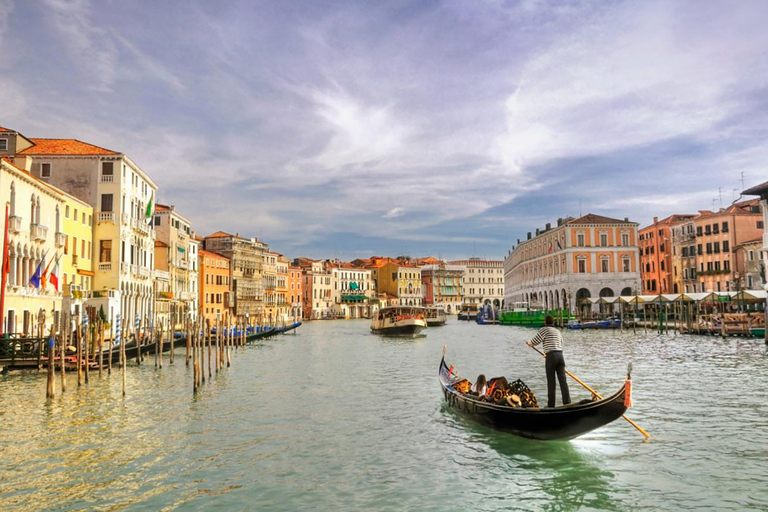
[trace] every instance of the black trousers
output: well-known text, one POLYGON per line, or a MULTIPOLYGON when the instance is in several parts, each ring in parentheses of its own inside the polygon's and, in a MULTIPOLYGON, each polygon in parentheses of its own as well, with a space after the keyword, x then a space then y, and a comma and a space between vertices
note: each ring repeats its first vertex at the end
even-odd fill
POLYGON ((546 354, 545 364, 548 388, 548 407, 555 407, 556 403, 555 374, 557 376, 562 394, 563 405, 570 403, 570 398, 568 384, 566 378, 565 367, 565 363, 562 351, 551 351, 546 354))

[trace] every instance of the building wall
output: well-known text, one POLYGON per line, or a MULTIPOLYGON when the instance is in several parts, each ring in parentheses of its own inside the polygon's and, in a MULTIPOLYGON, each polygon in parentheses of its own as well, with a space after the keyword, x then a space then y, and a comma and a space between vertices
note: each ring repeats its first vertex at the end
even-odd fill
POLYGON ((590 297, 615 296, 638 292, 640 285, 638 240, 637 223, 604 218, 604 222, 595 223, 572 221, 561 224, 517 245, 510 253, 504 263, 505 291, 504 295, 505 305, 511 308, 515 303, 526 302, 531 306, 549 309, 568 308, 575 313, 581 305, 587 315, 591 307, 586 299, 590 297))
MULTIPOLYGON (((9 223, 10 231, 8 236, 10 264, 3 315, 4 332, 28 334, 37 334, 37 327, 32 317, 38 318, 40 311, 44 311, 46 327, 51 325, 55 311, 58 315, 62 307, 62 293, 49 284, 44 288, 34 288, 30 283, 30 279, 45 255, 47 263, 56 254, 55 233, 56 211, 64 208, 64 197, 58 192, 2 160, 0 164, 0 201, 11 204, 12 219, 9 223)), ((4 230, 0 230, 2 248, 6 243, 4 230)))
POLYGON ((468 260, 454 261, 449 263, 464 267, 462 282, 462 302, 466 305, 473 305, 490 304, 496 307, 501 307, 504 299, 504 284, 505 280, 504 269, 504 262, 499 260, 487 260, 476 258, 472 258, 468 260))
POLYGON ((303 316, 303 279, 302 270, 299 266, 290 265, 288 275, 286 296, 290 306, 290 311, 289 315, 291 319, 301 319, 303 316))
POLYGON ((330 268, 333 286, 332 295, 335 316, 339 318, 369 318, 372 312, 371 307, 371 302, 376 296, 371 270, 348 265, 330 268), (354 296, 364 296, 364 300, 353 300, 344 298, 354 296), (353 290, 353 282, 357 289, 353 290))
POLYGON ((198 255, 199 269, 199 292, 200 314, 206 321, 210 321, 212 325, 216 325, 217 319, 224 319, 230 314, 229 303, 232 299, 230 295, 231 291, 231 271, 230 260, 224 256, 208 251, 200 250, 198 255))
POLYGON ((737 272, 736 276, 738 289, 762 290, 766 282, 766 268, 764 265, 764 258, 762 246, 762 238, 737 246, 734 255, 737 267, 737 272))
POLYGON ((233 313, 239 320, 246 317, 264 319, 264 292, 262 280, 263 258, 264 252, 268 250, 268 246, 256 239, 248 239, 228 234, 224 236, 209 236, 204 239, 204 249, 221 254, 230 259, 231 265, 232 285, 235 299, 233 313))

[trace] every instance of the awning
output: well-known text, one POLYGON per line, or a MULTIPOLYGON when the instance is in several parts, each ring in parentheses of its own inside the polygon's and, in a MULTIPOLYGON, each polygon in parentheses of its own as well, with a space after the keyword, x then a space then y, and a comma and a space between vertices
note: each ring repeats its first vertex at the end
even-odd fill
POLYGON ((733 300, 758 301, 764 301, 768 296, 768 291, 762 290, 743 290, 736 293, 733 300))
POLYGON ((359 301, 361 302, 366 300, 368 298, 364 295, 356 295, 358 294, 352 295, 347 295, 343 294, 342 296, 342 300, 349 301, 359 301))

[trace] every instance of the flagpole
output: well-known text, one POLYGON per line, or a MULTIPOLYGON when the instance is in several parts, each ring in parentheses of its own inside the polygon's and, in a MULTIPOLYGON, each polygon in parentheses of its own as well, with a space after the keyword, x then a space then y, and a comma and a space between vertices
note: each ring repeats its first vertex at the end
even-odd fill
POLYGON ((3 337, 5 333, 5 296, 7 280, 7 268, 9 264, 9 248, 10 246, 8 236, 9 238, 9 215, 10 203, 6 202, 5 218, 2 263, 2 277, 0 281, 0 337, 3 337))

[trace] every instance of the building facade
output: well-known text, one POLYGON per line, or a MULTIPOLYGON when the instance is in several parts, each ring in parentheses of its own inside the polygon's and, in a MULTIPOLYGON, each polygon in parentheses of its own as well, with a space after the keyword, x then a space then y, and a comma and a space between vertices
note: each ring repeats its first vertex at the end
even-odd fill
POLYGON ((466 260, 452 261, 451 264, 460 266, 465 269, 462 281, 463 304, 477 306, 491 305, 497 308, 504 307, 504 288, 505 278, 503 261, 474 258, 466 260))
POLYGON ((696 287, 696 275, 697 267, 696 254, 695 221, 691 218, 682 221, 672 226, 672 254, 673 286, 672 293, 693 293, 696 287))
POLYGON ((239 320, 248 319, 258 319, 264 322, 264 289, 262 281, 264 254, 268 249, 267 245, 255 238, 245 238, 220 231, 204 238, 204 249, 210 252, 215 252, 224 256, 230 260, 232 283, 232 289, 234 296, 234 302, 231 306, 232 313, 239 320))
POLYGON ((30 160, 23 158, 7 160, 3 157, 0 161, 0 200, 9 206, 8 241, 2 231, 2 248, 8 244, 9 268, 6 284, 3 317, 3 332, 30 336, 39 334, 38 327, 39 321, 43 319, 46 330, 58 317, 62 308, 61 285, 58 289, 50 282, 40 282, 36 287, 32 282, 38 268, 44 270, 53 257, 63 249, 66 238, 61 230, 61 215, 65 202, 61 193, 29 174, 30 160))
POLYGON ((376 292, 387 294, 398 298, 398 305, 405 306, 423 306, 421 269, 406 262, 401 260, 389 260, 382 266, 378 268, 378 280, 376 292))
POLYGON ((736 267, 733 257, 733 252, 738 245, 757 238, 763 235, 763 222, 758 199, 736 203, 717 212, 701 211, 695 218, 697 261, 699 266, 697 274, 697 292, 716 291, 735 291, 737 287, 736 267))
POLYGON ((292 320, 301 320, 303 317, 303 280, 302 269, 298 266, 291 264, 290 263, 288 271, 287 285, 288 289, 286 293, 286 297, 289 303, 289 318, 292 320))
POLYGON ((269 323, 271 323, 278 320, 277 291, 277 263, 279 254, 272 251, 265 251, 263 254, 262 277, 262 281, 264 292, 264 311, 265 317, 269 323))
POLYGON ((95 257, 92 297, 88 303, 97 309, 119 299, 122 318, 146 317, 150 314, 153 300, 151 273, 153 266, 155 232, 150 224, 151 212, 147 211, 157 192, 157 186, 145 172, 125 154, 72 139, 25 139, 14 144, 19 155, 33 157, 31 171, 34 176, 61 189, 93 207, 93 250, 95 257))
POLYGON ((676 214, 659 221, 658 217, 654 217, 653 224, 641 229, 638 236, 640 253, 641 287, 643 294, 661 294, 675 293, 673 262, 673 245, 672 236, 673 227, 677 224, 692 219, 695 215, 686 215, 676 214))
POLYGON ((329 265, 333 285, 332 296, 334 308, 334 317, 339 318, 370 318, 374 307, 372 302, 376 297, 371 269, 357 267, 349 263, 336 262, 329 265))
POLYGON ((528 232, 528 239, 517 244, 509 254, 504 263, 505 291, 505 303, 508 308, 515 303, 527 303, 531 306, 552 309, 566 308, 586 316, 591 310, 590 297, 607 297, 636 294, 640 288, 638 237, 638 224, 625 219, 620 220, 592 214, 588 214, 577 219, 560 219, 557 226, 553 228, 549 225, 533 237, 528 232))
POLYGON ((766 283, 766 268, 764 260, 762 235, 761 236, 743 243, 737 246, 734 252, 734 258, 736 262, 736 273, 735 275, 737 290, 763 290, 766 283))
MULTIPOLYGON (((93 253, 93 208, 86 203, 68 194, 61 192, 64 199, 63 215, 59 212, 60 220, 56 222, 62 226, 64 240, 57 240, 60 274, 63 297, 63 308, 76 318, 82 319, 82 313, 91 294, 94 274, 93 253)), ((115 306, 104 307, 104 313, 108 319, 119 312, 115 306)))
MULTIPOLYGON (((192 279, 191 270, 193 261, 191 246, 191 223, 177 211, 174 205, 157 204, 153 219, 154 228, 156 232, 157 240, 154 260, 156 269, 167 271, 169 275, 172 295, 171 299, 177 325, 187 320, 193 320, 197 314, 197 306, 191 286, 192 279)), ((195 257, 194 264, 198 265, 195 257)))
POLYGON ((199 270, 199 293, 200 315, 213 326, 218 321, 230 316, 230 306, 233 301, 231 285, 231 271, 230 260, 225 256, 201 249, 198 254, 199 270))
POLYGON ((424 306, 440 307, 448 314, 456 314, 460 311, 463 300, 462 292, 463 288, 462 284, 466 267, 459 265, 451 265, 443 263, 424 265, 420 267, 422 279, 424 306))
POLYGON ((289 291, 288 287, 290 260, 281 254, 278 254, 276 264, 276 276, 275 299, 276 313, 278 321, 284 322, 288 322, 292 321, 291 304, 288 300, 289 291))

